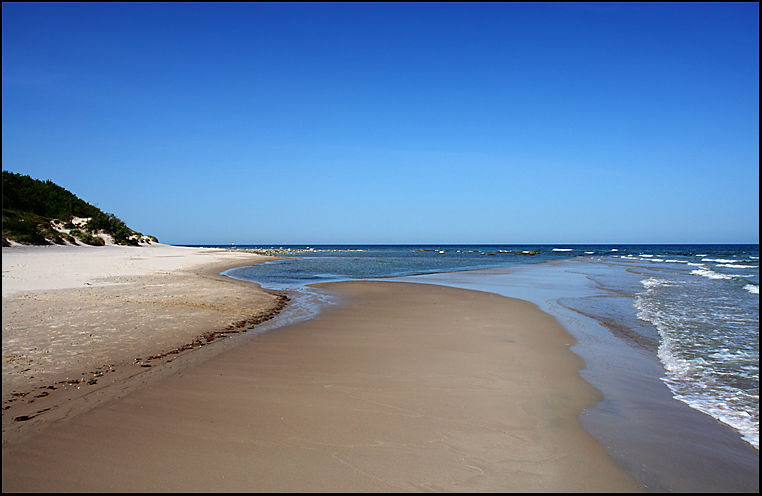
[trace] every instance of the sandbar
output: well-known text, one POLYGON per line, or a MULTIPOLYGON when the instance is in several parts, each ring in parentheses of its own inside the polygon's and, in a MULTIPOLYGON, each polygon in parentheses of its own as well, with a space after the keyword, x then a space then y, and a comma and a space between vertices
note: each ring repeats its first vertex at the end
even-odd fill
MULTIPOLYGON (((643 491, 642 487, 610 458, 603 447, 583 429, 578 417, 582 410, 599 402, 601 394, 578 375, 584 362, 568 349, 574 341, 555 319, 528 302, 484 292, 424 284, 376 281, 320 284, 341 301, 313 319, 252 336, 213 355, 181 365, 159 361, 152 370, 166 370, 119 391, 76 411, 35 425, 24 434, 7 440, 4 417, 2 491, 259 491, 643 491)), ((237 281, 256 295, 277 298, 253 285, 237 281)), ((118 385, 121 375, 105 375, 118 385)), ((206 280, 197 267, 196 281, 206 280)), ((157 315, 169 308, 158 304, 157 315)), ((192 349, 188 356, 204 356, 192 349)), ((217 260, 212 270, 222 270, 217 260)))

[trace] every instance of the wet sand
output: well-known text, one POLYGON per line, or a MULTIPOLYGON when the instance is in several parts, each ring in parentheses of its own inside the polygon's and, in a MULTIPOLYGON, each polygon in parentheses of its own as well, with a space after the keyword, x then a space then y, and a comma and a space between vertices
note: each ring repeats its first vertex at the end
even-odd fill
POLYGON ((323 285, 343 301, 314 319, 250 337, 207 357, 202 350, 185 352, 186 361, 159 362, 142 377, 113 375, 111 392, 90 406, 35 425, 17 439, 7 439, 4 418, 2 482, 4 491, 638 491, 643 488, 611 460, 604 448, 583 429, 578 414, 601 399, 599 393, 579 376, 583 361, 569 350, 572 339, 555 320, 529 303, 493 294, 438 286, 385 282, 352 282, 323 285))
POLYGON ((606 447, 610 456, 651 492, 759 492, 759 451, 743 440, 736 430, 676 399, 663 381, 664 369, 656 355, 643 347, 635 337, 643 337, 633 331, 635 315, 633 301, 618 292, 604 289, 594 280, 604 275, 620 284, 639 284, 639 275, 624 273, 620 268, 599 262, 574 260, 517 267, 404 277, 393 280, 421 282, 496 293, 529 301, 556 318, 577 341, 571 349, 586 362, 580 375, 604 395, 603 401, 583 412, 580 418, 585 429, 606 447))

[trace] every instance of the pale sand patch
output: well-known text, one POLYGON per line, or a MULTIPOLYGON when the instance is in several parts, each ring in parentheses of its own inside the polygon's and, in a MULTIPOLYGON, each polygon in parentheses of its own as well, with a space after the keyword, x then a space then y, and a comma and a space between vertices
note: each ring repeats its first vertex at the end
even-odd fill
POLYGON ((98 382, 104 373, 123 365, 134 365, 131 375, 138 366, 150 364, 145 358, 170 351, 189 344, 204 334, 235 326, 246 328, 283 305, 278 296, 262 290, 256 285, 220 276, 219 272, 229 267, 260 263, 269 257, 217 249, 190 248, 154 245, 137 247, 110 246, 96 247, 60 246, 3 248, 2 347, 3 439, 4 443, 23 427, 12 421, 19 416, 35 416, 42 410, 59 406, 60 401, 40 400, 62 386, 60 381, 98 382))
POLYGON ((99 247, 66 245, 36 246, 19 245, 2 249, 2 296, 21 291, 31 291, 88 287, 95 285, 115 284, 114 277, 170 273, 179 269, 187 270, 202 264, 223 263, 246 265, 249 260, 267 260, 267 257, 215 248, 178 247, 160 244, 153 244, 137 247, 113 245, 99 247))
POLYGON ((567 349, 572 339, 555 320, 529 303, 492 294, 430 285, 381 282, 352 282, 323 285, 345 301, 314 319, 261 334, 219 355, 47 429, 23 442, 3 446, 2 491, 637 491, 643 489, 611 461, 602 446, 583 430, 577 417, 582 410, 599 400, 598 392, 578 376, 583 361, 567 349))

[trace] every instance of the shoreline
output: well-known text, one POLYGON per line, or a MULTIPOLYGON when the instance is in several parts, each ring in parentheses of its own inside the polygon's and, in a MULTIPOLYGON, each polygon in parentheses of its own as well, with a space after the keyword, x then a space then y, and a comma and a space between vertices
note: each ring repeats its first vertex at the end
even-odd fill
POLYGON ((643 488, 609 458, 604 448, 585 431, 577 417, 583 408, 599 401, 599 393, 578 375, 583 361, 568 349, 573 340, 555 319, 528 302, 480 292, 430 285, 383 282, 345 282, 318 285, 343 300, 314 319, 255 335, 222 353, 46 429, 39 435, 3 449, 3 490, 137 490, 374 491, 449 490, 478 491, 555 491, 586 490, 639 491, 643 488))
MULTIPOLYGON (((679 401, 663 381, 664 368, 643 334, 626 327, 635 324, 634 304, 605 283, 606 277, 621 281, 622 273, 612 271, 617 264, 577 260, 495 269, 394 278, 401 281, 435 284, 494 293, 529 301, 556 318, 578 342, 571 349, 585 361, 585 368, 580 371, 581 376, 602 393, 603 401, 585 410, 580 418, 586 430, 607 447, 610 456, 651 491, 678 491, 759 492, 759 451, 744 439, 738 431, 714 418, 679 401), (611 315, 616 315, 616 325, 612 326, 611 315)), ((630 285, 641 280, 637 274, 630 274, 630 285)))

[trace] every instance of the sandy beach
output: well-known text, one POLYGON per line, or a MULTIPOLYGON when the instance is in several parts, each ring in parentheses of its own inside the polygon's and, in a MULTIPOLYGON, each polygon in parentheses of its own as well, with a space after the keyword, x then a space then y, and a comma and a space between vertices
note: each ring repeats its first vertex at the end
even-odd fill
POLYGON ((258 263, 270 258, 257 255, 220 250, 154 245, 139 247, 18 246, 2 250, 2 352, 3 442, 13 439, 30 426, 12 420, 18 416, 36 418, 42 409, 49 416, 49 409, 62 410, 60 397, 66 388, 66 404, 72 394, 87 395, 109 383, 123 382, 130 377, 148 375, 158 363, 172 362, 185 349, 197 348, 220 335, 238 332, 272 316, 284 306, 283 298, 260 289, 255 285, 220 276, 219 272, 233 266, 258 263))
POLYGON ((423 284, 384 282, 347 282, 321 285, 342 301, 316 318, 238 340, 224 339, 173 355, 163 354, 204 334, 281 308, 284 300, 251 284, 216 275, 225 268, 266 259, 224 251, 156 246, 144 248, 3 249, 3 491, 639 491, 643 488, 611 460, 604 448, 583 429, 578 414, 600 401, 600 393, 578 375, 584 363, 568 349, 573 341, 556 320, 528 302, 483 292, 423 284), (60 383, 66 375, 82 381, 60 383))

